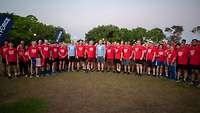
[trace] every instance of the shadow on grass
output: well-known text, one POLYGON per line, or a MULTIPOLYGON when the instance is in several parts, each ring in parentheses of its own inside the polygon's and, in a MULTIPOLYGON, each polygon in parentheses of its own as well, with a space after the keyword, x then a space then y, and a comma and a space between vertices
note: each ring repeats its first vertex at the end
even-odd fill
POLYGON ((0 113, 46 113, 48 109, 48 105, 47 101, 43 100, 45 99, 35 98, 25 98, 27 99, 16 100, 18 101, 11 102, 0 104, 0 113))

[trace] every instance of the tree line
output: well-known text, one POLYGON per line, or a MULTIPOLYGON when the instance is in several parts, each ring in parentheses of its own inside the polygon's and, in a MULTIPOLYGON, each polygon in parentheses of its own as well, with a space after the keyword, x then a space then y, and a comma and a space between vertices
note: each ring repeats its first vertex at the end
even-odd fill
MULTIPOLYGON (((114 41, 118 41, 118 42, 122 40, 125 41, 129 41, 133 43, 137 38, 141 39, 145 41, 151 40, 155 42, 159 42, 164 39, 166 39, 169 41, 178 42, 180 41, 182 37, 182 33, 184 30, 183 26, 175 25, 174 25, 170 27, 166 27, 164 30, 160 28, 154 28, 149 30, 145 28, 141 27, 139 27, 131 29, 123 28, 119 28, 118 26, 112 25, 100 25, 98 26, 93 28, 85 34, 85 39, 86 41, 90 40, 97 41, 103 38, 108 41, 112 42, 114 41), (169 34, 169 36, 166 36, 165 32, 169 34)), ((8 40, 18 44, 20 40, 24 40, 26 44, 30 43, 32 40, 47 39, 51 42, 55 42, 56 41, 55 36, 56 38, 57 31, 61 30, 64 31, 63 37, 61 41, 69 42, 71 37, 70 33, 66 33, 64 28, 58 26, 48 25, 45 24, 40 22, 37 18, 37 17, 33 15, 29 15, 25 17, 20 16, 12 13, 0 13, 0 15, 6 15, 11 16, 14 22, 14 24, 11 31, 9 32, 8 36, 8 40)), ((200 34, 200 26, 195 26, 191 31, 191 32, 196 34, 200 34)))

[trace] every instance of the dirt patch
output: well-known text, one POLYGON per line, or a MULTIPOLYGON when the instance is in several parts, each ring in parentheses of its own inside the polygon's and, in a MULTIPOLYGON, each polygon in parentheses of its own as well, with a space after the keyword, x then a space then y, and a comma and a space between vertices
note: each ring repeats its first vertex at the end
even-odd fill
POLYGON ((11 101, 17 99, 29 97, 38 97, 47 99, 49 103, 49 113, 184 113, 200 113, 200 90, 190 86, 185 85, 181 85, 169 80, 150 77, 144 77, 140 78, 136 76, 132 75, 127 76, 127 75, 112 73, 96 73, 98 72, 91 73, 75 72, 73 73, 64 73, 55 75, 50 77, 40 78, 35 78, 31 79, 21 78, 17 80, 9 80, 4 77, 0 77, 0 101, 2 102, 11 101))

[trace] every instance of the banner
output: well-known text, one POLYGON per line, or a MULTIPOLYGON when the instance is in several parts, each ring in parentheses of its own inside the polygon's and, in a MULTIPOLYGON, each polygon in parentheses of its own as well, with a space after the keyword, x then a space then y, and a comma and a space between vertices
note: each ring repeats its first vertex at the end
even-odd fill
POLYGON ((6 39, 7 37, 6 36, 11 29, 13 24, 12 18, 9 16, 2 15, 2 17, 0 14, 0 45, 2 45, 6 39))
POLYGON ((63 31, 61 30, 57 32, 56 37, 56 41, 58 44, 61 40, 63 36, 63 31))

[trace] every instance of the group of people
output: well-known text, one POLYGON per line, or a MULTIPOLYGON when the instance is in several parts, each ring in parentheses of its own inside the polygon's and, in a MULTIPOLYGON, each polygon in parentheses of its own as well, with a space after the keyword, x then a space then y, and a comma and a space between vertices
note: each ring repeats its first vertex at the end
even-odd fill
POLYGON ((157 77, 165 77, 171 79, 177 80, 177 82, 181 81, 185 82, 188 81, 192 84, 200 85, 200 41, 194 38, 191 43, 187 45, 186 40, 182 40, 181 43, 172 43, 170 44, 165 41, 159 43, 155 43, 151 41, 142 44, 141 40, 137 39, 134 45, 129 42, 123 42, 125 41, 109 43, 108 41, 100 40, 95 43, 92 41, 87 42, 80 40, 77 42, 72 41, 67 44, 63 42, 59 43, 49 43, 48 40, 44 40, 32 41, 30 45, 25 46, 23 41, 19 42, 21 43, 15 47, 14 47, 12 42, 5 41, 3 46, 0 48, 0 52, 2 59, 2 63, 4 64, 5 72, 9 78, 14 77, 20 76, 31 77, 29 78, 36 77, 45 76, 53 73, 67 71, 82 71, 89 72, 93 71, 104 72, 112 71, 113 72, 130 74, 134 72, 139 76, 146 75, 151 75, 157 77))

